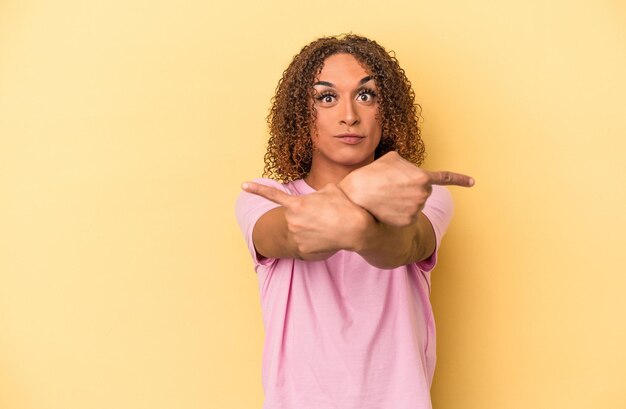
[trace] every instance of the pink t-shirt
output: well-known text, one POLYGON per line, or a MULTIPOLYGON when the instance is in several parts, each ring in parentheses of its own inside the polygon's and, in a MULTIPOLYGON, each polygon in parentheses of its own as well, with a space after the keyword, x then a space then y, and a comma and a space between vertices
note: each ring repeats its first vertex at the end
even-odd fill
MULTIPOLYGON (((428 260, 392 269, 380 269, 370 265, 357 253, 341 250, 326 260, 312 262, 293 259, 262 259, 255 250, 252 238, 253 226, 263 214, 278 205, 259 196, 242 192, 237 200, 236 215, 253 259, 258 278, 265 333, 262 372, 262 380, 265 396, 263 409, 420 409, 431 408, 430 389, 435 367, 435 325, 430 300, 430 274, 436 262, 436 251, 428 260)), ((451 196, 445 187, 435 186, 423 211, 434 227, 438 249, 451 218, 453 207, 451 196)), ((256 182, 275 187, 293 195, 305 195, 315 191, 305 181, 299 180, 284 184, 268 179, 257 179, 256 182)))

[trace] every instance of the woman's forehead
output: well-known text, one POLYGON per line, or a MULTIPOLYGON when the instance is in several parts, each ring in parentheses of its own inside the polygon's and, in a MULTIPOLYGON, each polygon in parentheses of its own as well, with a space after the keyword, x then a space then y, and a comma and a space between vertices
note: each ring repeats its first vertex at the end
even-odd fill
POLYGON ((371 72, 351 54, 342 53, 330 56, 325 60, 321 69, 315 80, 315 84, 326 85, 330 84, 337 85, 341 84, 344 85, 359 85, 372 79, 371 72))

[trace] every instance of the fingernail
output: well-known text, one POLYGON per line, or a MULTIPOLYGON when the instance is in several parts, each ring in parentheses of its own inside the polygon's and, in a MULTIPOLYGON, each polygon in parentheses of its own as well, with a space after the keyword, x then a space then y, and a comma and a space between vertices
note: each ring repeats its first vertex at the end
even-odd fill
POLYGON ((241 186, 243 190, 246 190, 247 191, 249 187, 249 184, 246 182, 244 182, 241 186))
POLYGON ((476 181, 472 178, 469 178, 469 183, 470 187, 473 186, 474 186, 475 182, 476 181))

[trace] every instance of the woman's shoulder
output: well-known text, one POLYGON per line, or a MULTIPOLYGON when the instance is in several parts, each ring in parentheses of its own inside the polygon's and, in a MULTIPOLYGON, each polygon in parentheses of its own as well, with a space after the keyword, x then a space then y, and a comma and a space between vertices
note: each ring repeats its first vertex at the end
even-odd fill
MULTIPOLYGON (((252 182, 270 187, 281 191, 291 195, 298 195, 303 194, 298 187, 299 185, 299 181, 293 181, 285 183, 282 183, 273 179, 263 177, 250 180, 252 182)), ((236 203, 236 208, 247 207, 245 208, 252 207, 259 205, 264 206, 265 203, 269 202, 268 199, 258 195, 241 190, 237 198, 236 203)))
POLYGON ((287 193, 290 193, 288 188, 288 184, 282 183, 273 179, 262 177, 264 178, 256 178, 250 181, 252 181, 252 182, 275 188, 283 191, 287 193))
POLYGON ((285 192, 291 195, 302 195, 311 193, 315 190, 309 186, 303 179, 298 179, 283 183, 269 178, 257 178, 253 180, 253 182, 276 188, 285 192))

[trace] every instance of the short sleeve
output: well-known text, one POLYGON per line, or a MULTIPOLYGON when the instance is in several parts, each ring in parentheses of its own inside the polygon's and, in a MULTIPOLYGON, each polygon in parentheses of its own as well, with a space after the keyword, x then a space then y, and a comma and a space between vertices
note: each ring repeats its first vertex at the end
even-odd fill
MULTIPOLYGON (((254 245, 252 235, 253 230, 256 223, 262 215, 272 209, 281 206, 261 196, 242 191, 238 197, 236 202, 235 209, 237 220, 256 268, 259 265, 267 265, 272 263, 275 259, 265 258, 258 254, 254 245)), ((290 194, 285 185, 273 180, 265 178, 253 179, 253 182, 276 188, 286 193, 290 194)))
POLYGON ((432 271, 436 264, 437 260, 437 256, 441 243, 442 238, 446 231, 450 223, 453 213, 453 201, 450 192, 443 186, 433 185, 432 193, 428 199, 422 212, 428 219, 431 223, 433 228, 436 240, 436 248, 432 255, 428 258, 417 263, 418 268, 424 272, 428 272, 432 271))

